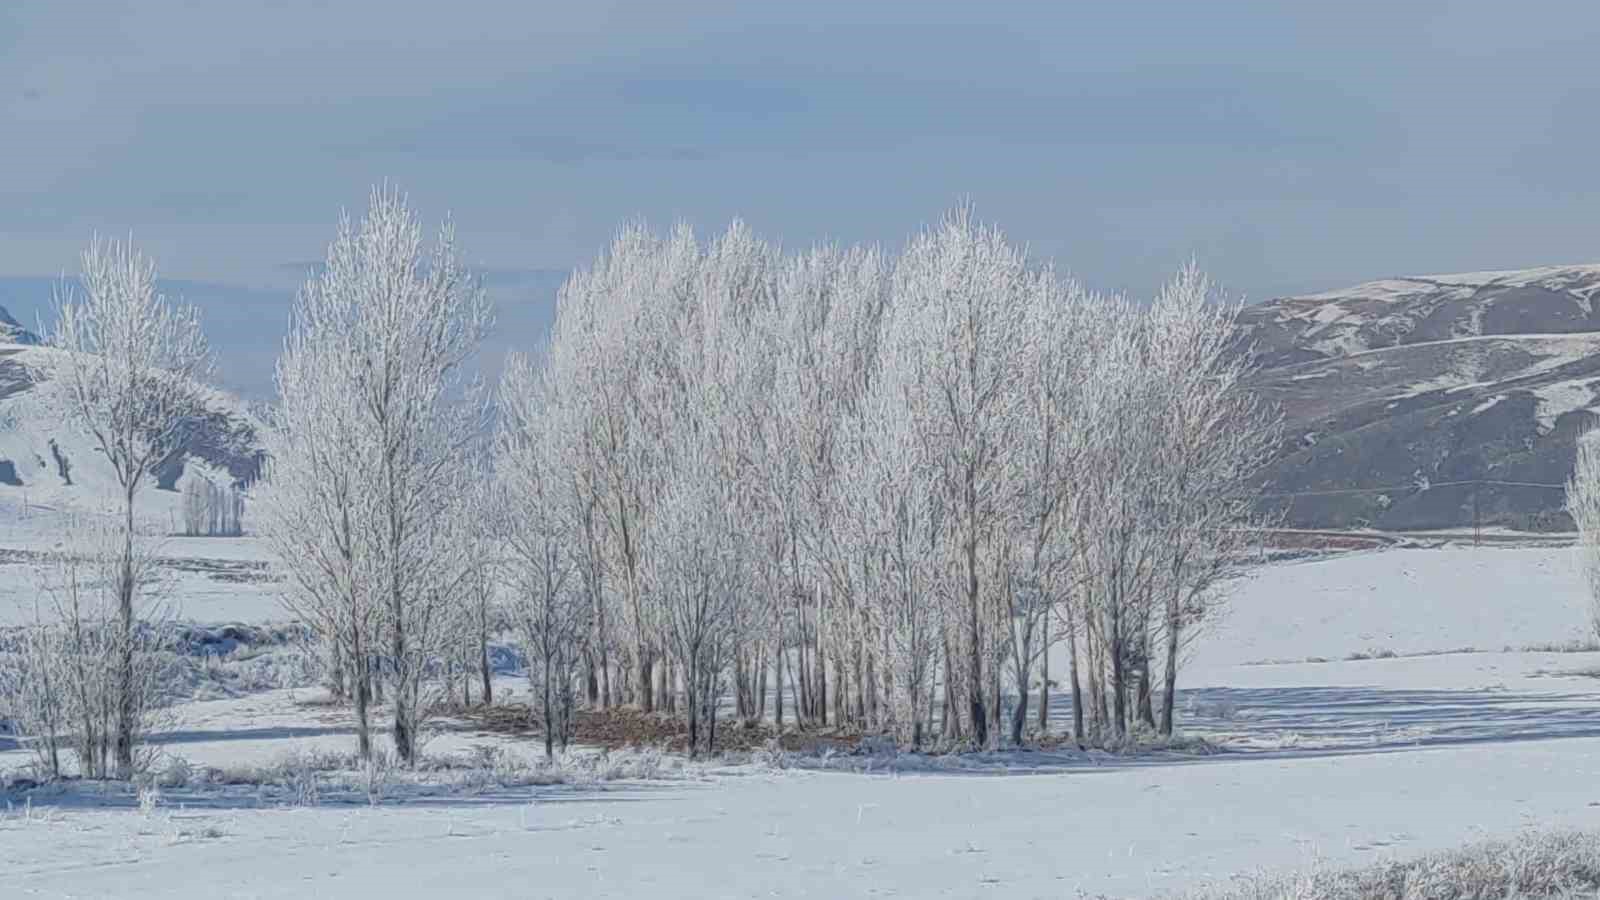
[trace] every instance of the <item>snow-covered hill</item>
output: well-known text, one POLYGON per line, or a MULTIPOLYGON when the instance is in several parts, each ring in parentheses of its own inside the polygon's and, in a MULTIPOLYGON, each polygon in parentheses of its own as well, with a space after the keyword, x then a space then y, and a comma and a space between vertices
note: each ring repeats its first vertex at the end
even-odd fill
MULTIPOLYGON (((49 372, 58 350, 40 346, 9 343, 0 345, 0 519, 13 526, 32 522, 46 531, 49 519, 71 512, 105 512, 113 508, 120 493, 112 471, 90 436, 77 429, 30 373, 49 372)), ((207 386, 194 386, 205 415, 190 437, 185 454, 161 471, 141 505, 141 516, 151 528, 172 532, 180 523, 182 478, 202 475, 217 484, 242 486, 256 478, 261 464, 260 425, 238 398, 207 386)))
POLYGON ((1392 279, 1321 294, 1277 300, 1244 310, 1240 317, 1239 343, 1260 367, 1257 388, 1283 406, 1288 428, 1285 450, 1267 472, 1271 491, 1292 525, 1331 527, 1362 525, 1400 529, 1482 524, 1532 529, 1566 528, 1561 485, 1571 473, 1576 438, 1600 418, 1600 264, 1392 279))
POLYGON ((0 306, 0 340, 10 343, 25 345, 32 345, 40 343, 39 338, 19 323, 4 306, 0 306))

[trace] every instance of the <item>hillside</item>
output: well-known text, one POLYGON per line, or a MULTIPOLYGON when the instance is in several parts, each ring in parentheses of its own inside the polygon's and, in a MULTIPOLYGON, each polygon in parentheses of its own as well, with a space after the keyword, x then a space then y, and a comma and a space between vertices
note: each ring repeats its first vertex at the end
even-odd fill
MULTIPOLYGON (((120 493, 111 470, 89 436, 72 427, 59 408, 45 400, 33 373, 48 373, 58 352, 43 346, 0 343, 0 514, 9 519, 50 513, 105 512, 120 493)), ((245 485, 260 473, 259 424, 236 397, 198 384, 194 391, 202 412, 183 456, 159 472, 141 515, 150 527, 171 531, 179 520, 181 480, 188 474, 201 475, 218 484, 245 485)))
POLYGON ((1284 451, 1266 472, 1269 493, 1287 495, 1270 501, 1297 527, 1433 528, 1481 524, 1536 530, 1569 528, 1560 487, 1571 474, 1576 438, 1600 418, 1600 266, 1570 266, 1384 280, 1321 294, 1276 300, 1246 309, 1239 318, 1239 345, 1259 367, 1255 387, 1283 407, 1287 429, 1284 451))

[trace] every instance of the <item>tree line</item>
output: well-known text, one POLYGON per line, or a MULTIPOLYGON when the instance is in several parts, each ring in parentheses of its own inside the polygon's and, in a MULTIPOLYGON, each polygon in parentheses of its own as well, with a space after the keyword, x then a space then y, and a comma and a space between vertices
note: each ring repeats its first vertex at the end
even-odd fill
MULTIPOLYGON (((414 762, 423 722, 460 674, 477 678, 480 702, 492 702, 489 643, 508 631, 522 653, 547 752, 570 739, 576 708, 632 707, 685 719, 692 753, 714 749, 721 719, 882 734, 909 748, 1020 746, 1049 732, 1051 687, 1062 680, 1072 699, 1072 740, 1105 745, 1171 732, 1182 655, 1220 606, 1226 581, 1246 565, 1259 467, 1279 443, 1279 419, 1247 390, 1247 365, 1231 344, 1235 306, 1191 263, 1146 302, 1087 291, 960 207, 892 253, 866 245, 785 251, 738 222, 708 240, 683 225, 663 234, 633 224, 562 286, 549 339, 509 359, 497 387, 475 382, 469 366, 493 320, 486 294, 464 265, 448 222, 431 243, 403 196, 382 188, 361 220, 343 219, 322 268, 298 293, 276 375, 278 397, 267 417, 265 474, 252 488, 252 517, 286 577, 284 606, 320 636, 330 690, 353 708, 359 753, 372 755, 376 703, 386 703, 396 754, 414 762)), ((67 378, 79 420, 111 447, 136 430, 156 441, 114 464, 126 488, 125 570, 112 629, 133 635, 133 508, 141 481, 173 453, 163 422, 181 418, 180 401, 117 403, 119 384, 140 392, 206 370, 193 313, 152 301, 142 257, 130 257, 123 281, 60 308, 68 359, 114 345, 71 340, 83 310, 117 307, 126 319, 153 318, 169 335, 137 378, 67 378), (148 417, 130 429, 128 409, 148 417)), ((117 760, 139 729, 113 722, 117 760)), ((132 652, 111 681, 138 682, 132 652)))

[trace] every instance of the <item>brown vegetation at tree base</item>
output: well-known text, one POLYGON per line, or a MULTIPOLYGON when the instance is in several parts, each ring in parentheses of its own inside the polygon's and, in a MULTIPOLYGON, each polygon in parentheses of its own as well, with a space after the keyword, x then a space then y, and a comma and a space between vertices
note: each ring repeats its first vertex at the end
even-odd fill
MULTIPOLYGON (((688 726, 683 717, 664 713, 647 713, 631 708, 620 707, 607 710, 576 710, 573 744, 611 749, 657 746, 676 752, 688 752, 688 726)), ((786 731, 780 735, 769 723, 748 725, 737 720, 718 723, 715 750, 730 752, 745 752, 767 747, 775 737, 787 751, 821 751, 829 747, 848 751, 861 742, 861 735, 786 731)), ((481 731, 543 739, 535 711, 524 703, 504 703, 485 707, 439 709, 435 711, 439 717, 456 720, 481 731)))

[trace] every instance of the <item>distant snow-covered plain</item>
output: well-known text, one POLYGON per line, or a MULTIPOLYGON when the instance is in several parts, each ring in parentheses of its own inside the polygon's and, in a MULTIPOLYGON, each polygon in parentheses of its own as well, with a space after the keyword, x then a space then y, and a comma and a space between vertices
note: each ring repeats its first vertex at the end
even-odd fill
MULTIPOLYGON (((169 789, 142 811, 134 797, 83 790, 43 791, 0 815, 3 895, 23 897, 1004 897, 1143 896, 1190 888, 1246 870, 1367 862, 1385 855, 1405 856, 1538 826, 1600 827, 1600 679, 1600 653, 1534 651, 1588 641, 1585 592, 1569 548, 1396 549, 1269 565, 1235 587, 1228 613, 1193 651, 1182 687, 1180 728, 1221 748, 1213 755, 993 754, 959 760, 814 761, 792 770, 751 763, 708 765, 661 780, 487 790, 438 796, 400 792, 380 807, 338 799, 291 809, 249 789, 169 789)), ((184 705, 162 748, 199 766, 259 762, 310 749, 348 750, 353 742, 335 709, 305 707, 305 693, 279 690, 184 705)), ((176 582, 184 617, 207 621, 281 621, 271 582, 230 580, 227 569, 190 565, 176 582)), ((248 540, 172 543, 174 557, 255 563, 261 550, 248 540)), ((26 561, 0 564, 0 610, 28 595, 26 561)), ((455 733, 441 738, 441 753, 489 742, 532 754, 513 738, 455 733)), ((1071 723, 1067 697, 1056 697, 1052 712, 1058 730, 1071 723)), ((26 761, 0 742, 0 769, 26 761)), ((18 535, 12 549, 38 549, 18 535)))

